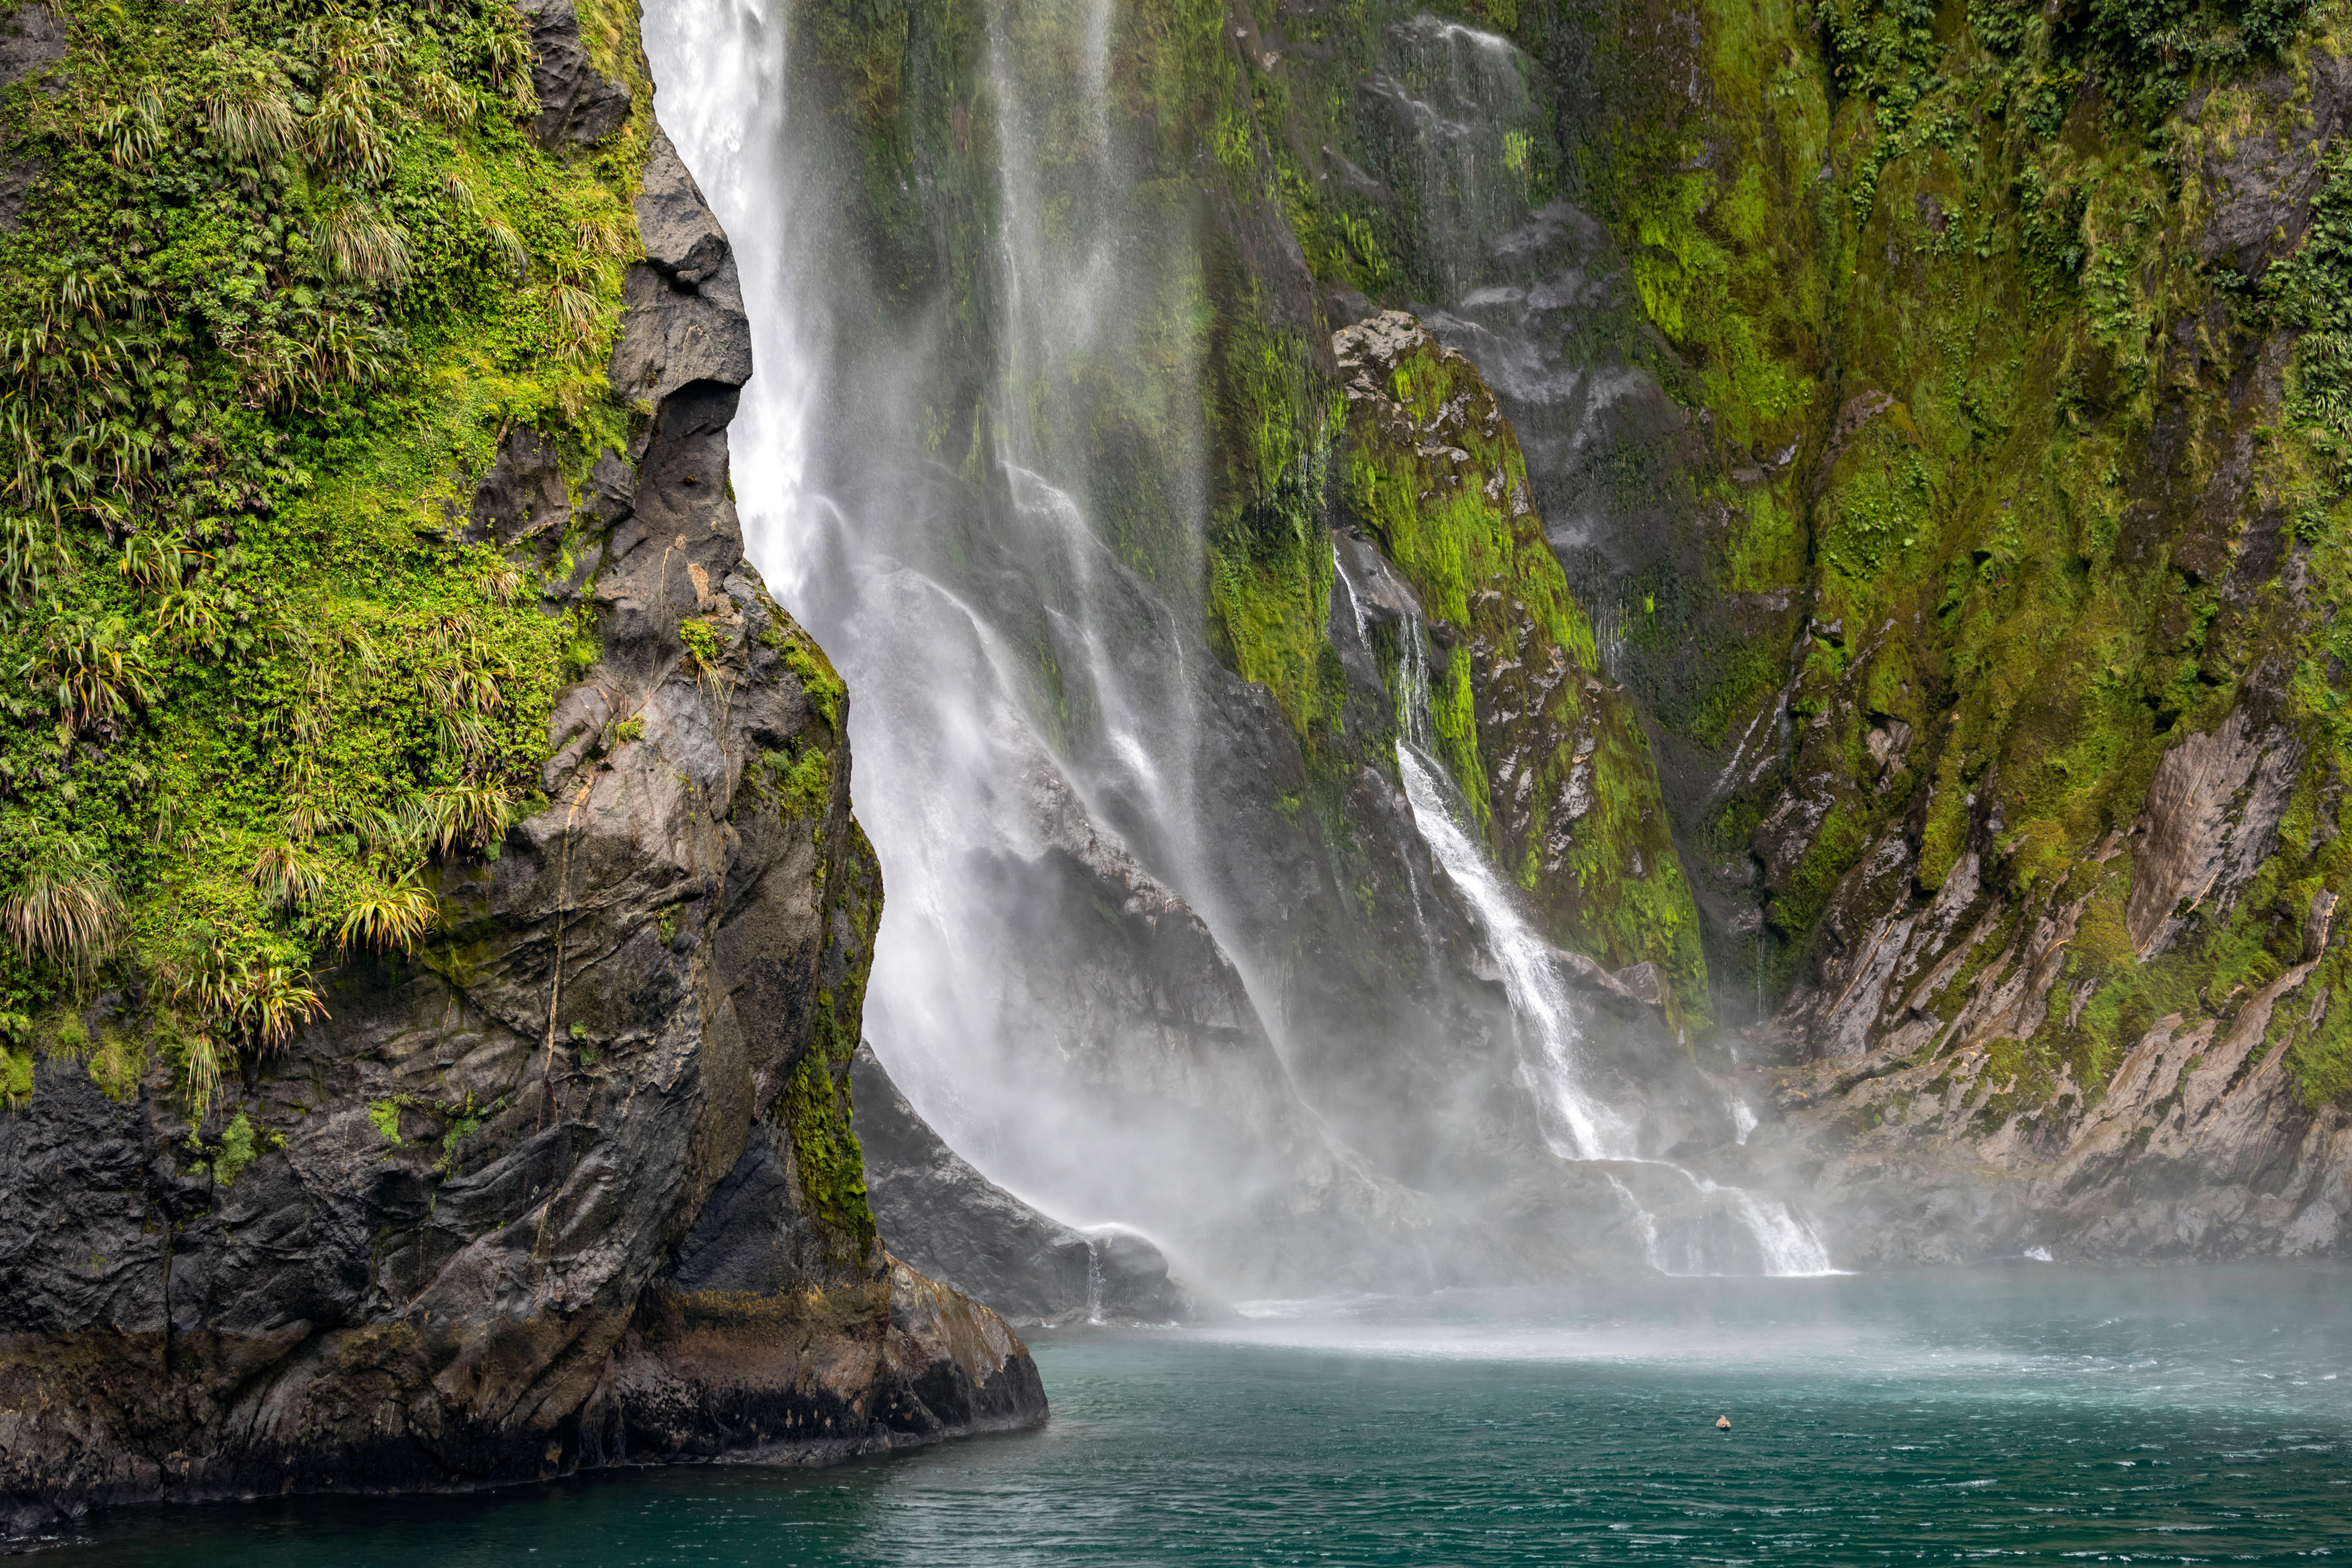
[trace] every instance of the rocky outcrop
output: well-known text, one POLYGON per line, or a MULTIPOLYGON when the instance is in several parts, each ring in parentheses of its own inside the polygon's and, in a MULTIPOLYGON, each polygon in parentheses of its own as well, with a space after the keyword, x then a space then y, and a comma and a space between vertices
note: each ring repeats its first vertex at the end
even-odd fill
POLYGON ((2053 1096, 2021 1080, 2031 1068, 2008 1041, 1937 1056, 1884 1058, 1829 1081, 1800 1071, 1780 1079, 1786 1123, 1756 1135, 1756 1156, 1773 1169, 1810 1176, 1835 1257, 1849 1267, 1905 1267, 2031 1255, 2057 1261, 2207 1261, 2340 1256, 2352 1207, 2352 1119, 2334 1106, 2311 1109, 2284 1067, 2285 1040, 2264 1041, 2284 1003, 2305 1011, 2301 992, 2315 963, 2301 964, 2253 994, 2229 1022, 2163 1017, 2133 1047, 2094 1101, 2067 1076, 2053 1096))
POLYGON ((2233 124, 2226 105, 2214 105, 2211 89, 2197 94, 2181 117, 2194 125, 2215 109, 2225 134, 2200 146, 2195 184, 2202 208, 2191 245, 2201 261, 2224 263, 2247 277, 2259 277, 2274 257, 2303 240, 2323 178, 2322 159, 2352 118, 2352 64, 2325 47, 2309 50, 2299 64, 2307 79, 2297 82, 2294 71, 2272 69, 2257 88, 2262 99, 2295 104, 2297 111, 2275 123, 2233 124))
POLYGON ((133 1068, 112 1075, 65 1055, 42 1063, 28 1096, 0 1122, 0 1514, 20 1528, 60 1509, 304 1491, 458 1489, 607 1465, 730 1457, 809 1464, 1042 1420, 1045 1399, 1026 1350, 999 1316, 890 1258, 867 1212, 849 1118, 849 1071, 882 891, 876 860, 850 811, 845 693, 820 649, 768 595, 748 561, 728 481, 728 428, 750 358, 724 242, 677 161, 657 143, 641 205, 648 259, 634 268, 613 379, 654 397, 622 449, 601 452, 575 485, 537 436, 513 433, 451 533, 530 564, 576 557, 579 571, 546 576, 551 613, 584 606, 601 653, 553 709, 541 810, 513 826, 490 859, 436 862, 441 921, 407 956, 348 960, 322 978, 328 1014, 224 1081, 215 1105, 192 1121, 137 994, 101 997, 80 1022, 133 1068))
POLYGON ((666 134, 656 129, 646 160, 643 191, 635 205, 646 262, 631 269, 625 287, 626 312, 610 366, 613 384, 624 396, 657 401, 699 381, 739 386, 751 376, 751 346, 738 271, 731 249, 666 134))
POLYGON ((583 40, 574 0, 513 0, 529 30, 533 51, 532 84, 541 110, 530 131, 541 146, 587 145, 601 142, 615 133, 629 116, 633 98, 627 86, 597 70, 583 40))
POLYGON ((63 58, 67 48, 66 28, 57 15, 46 3, 16 6, 0 22, 0 89, 45 70, 63 58))
MULTIPOLYGON (((1675 1022, 1703 1023, 1711 1010, 1696 910, 1676 854, 1646 738, 1622 689, 1601 676, 1594 631, 1573 596, 1536 513, 1516 433, 1476 369, 1404 311, 1389 311, 1335 332, 1332 342, 1349 413, 1347 511, 1412 586, 1415 624, 1428 628, 1427 666, 1408 700, 1423 708, 1422 744, 1447 765, 1496 860, 1525 879, 1544 927, 1562 944, 1619 967, 1650 963, 1675 1022)), ((1423 653, 1398 646, 1399 680, 1423 653)))
POLYGON ((2283 727, 2270 725, 2257 732, 2246 709, 2239 708, 2215 733, 2191 735, 2165 755, 2156 771, 2138 822, 2132 886, 2123 919, 2136 957, 2144 963, 2169 946, 2199 907, 2224 910, 2272 852, 2273 836, 2294 789, 2303 749, 2283 727))
POLYGON ((938 1137, 899 1091, 868 1046, 861 1046, 853 1067, 856 1130, 864 1153, 867 1190, 876 1219, 898 1254, 927 1274, 982 1302, 1017 1324, 1188 1322, 1202 1316, 1203 1307, 1169 1274, 1167 1260, 1145 1237, 1114 1226, 1082 1232, 1045 1215, 982 1176, 938 1137))
MULTIPOLYGON (((1790 1120, 1759 1138, 1759 1155, 1813 1182, 1832 1215, 1842 1258, 1874 1264, 1966 1261, 2030 1249, 2063 1259, 2334 1256, 2352 1218, 2352 1121, 2337 1105, 2313 1105, 2287 1067, 2292 1048, 2316 1034, 2334 997, 2319 973, 2330 953, 2336 894, 2312 890, 2295 946, 2272 977, 2149 1023, 2111 1066, 2080 1055, 2084 1021, 2102 980, 2069 968, 2072 949, 2105 947, 2117 965, 2153 966, 2183 933, 2222 918, 2269 855, 2301 752, 2293 736, 2239 710, 2213 732, 2189 735, 2162 758, 2131 830, 2111 834, 2037 911, 1983 873, 1992 845, 1969 850, 1934 897, 1881 914, 1854 950, 1824 963, 1822 984, 1799 991, 1781 1026, 1813 1047, 1815 1060, 1777 1075, 1778 1101, 1790 1120)), ((1910 861, 1888 852, 1880 876, 1907 878, 1910 861)), ((1868 896, 1868 864, 1842 896, 1868 896)))

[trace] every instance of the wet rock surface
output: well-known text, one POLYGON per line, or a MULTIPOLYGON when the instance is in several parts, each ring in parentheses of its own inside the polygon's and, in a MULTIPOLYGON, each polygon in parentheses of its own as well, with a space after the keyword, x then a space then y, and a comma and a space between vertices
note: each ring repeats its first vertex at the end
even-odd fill
POLYGON ((1166 1323, 1195 1321, 1205 1310, 1184 1287, 1171 1279, 1166 1258, 1145 1237, 1113 1226, 1085 1232, 1054 1219, 990 1182, 939 1138, 894 1085, 869 1046, 860 1047, 853 1071, 856 1130, 865 1155, 867 1186, 877 1220, 898 1253, 924 1273, 986 1304, 1017 1325, 1055 1326, 1077 1323, 1166 1323))
POLYGON ((572 0, 515 0, 515 6, 529 29, 533 47, 532 84, 541 110, 531 128, 532 136, 541 146, 590 145, 612 136, 627 119, 633 103, 629 89, 596 70, 582 40, 579 18, 572 0))
MULTIPOLYGON (((627 331, 660 395, 623 452, 605 453, 575 506, 530 439, 508 443, 464 527, 527 559, 556 536, 592 564, 571 587, 594 605, 603 655, 551 715, 546 809, 512 828, 495 860, 437 867, 446 926, 410 958, 352 963, 324 977, 330 1014, 225 1083, 212 1114, 192 1128, 160 1060, 110 1094, 76 1061, 44 1062, 29 1098, 0 1121, 0 1520, 16 1531, 97 1505, 320 1491, 465 1489, 615 1464, 736 1457, 809 1464, 1042 1420, 1045 1398, 1025 1348, 997 1314, 895 1260, 840 1185, 826 1118, 845 1118, 847 1065, 882 895, 877 864, 850 813, 845 722, 820 653, 760 585, 727 490, 727 427, 750 363, 739 309, 695 318, 706 339, 662 362, 678 290, 648 261, 627 331), (819 799, 787 798, 761 759, 820 753, 819 799), (679 637, 688 616, 709 633, 699 651, 679 637)), ((715 277, 732 275, 710 224, 689 248, 715 277)), ((119 997, 90 1009, 94 1034, 130 1022, 119 997)), ((656 187, 672 233, 683 196, 675 181, 656 187)))

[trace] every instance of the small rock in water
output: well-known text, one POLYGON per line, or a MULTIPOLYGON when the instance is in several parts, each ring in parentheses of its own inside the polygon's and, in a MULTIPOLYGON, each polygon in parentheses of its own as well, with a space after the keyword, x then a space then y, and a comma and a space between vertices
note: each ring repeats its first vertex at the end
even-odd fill
POLYGON ((1727 1415, 1720 1415, 1716 1424, 1717 1429, 1727 1431, 1730 1429, 1731 1424, 1727 1415))

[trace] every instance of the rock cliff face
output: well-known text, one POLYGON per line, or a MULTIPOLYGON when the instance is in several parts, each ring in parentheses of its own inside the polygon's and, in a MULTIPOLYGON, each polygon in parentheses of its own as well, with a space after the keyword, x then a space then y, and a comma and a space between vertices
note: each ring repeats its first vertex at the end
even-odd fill
MULTIPOLYGON (((2347 492, 2332 346, 2342 285, 2343 165, 2325 150, 2346 105, 2340 16, 2329 7, 2185 7, 2175 20, 2208 62, 2191 73, 2137 21, 1986 10, 1948 38, 1898 37, 1891 6, 1831 6, 1767 96, 1744 71, 1714 70, 1711 96, 1654 118, 1756 167, 1756 228, 1711 174, 1680 183, 1696 221, 1653 226, 1692 314, 1654 319, 1702 373, 1680 384, 1703 411, 1679 458, 1704 496, 1671 590, 1685 621, 1743 626, 1759 663, 1696 685, 1728 721, 1714 731, 1669 686, 1675 651, 1636 647, 1629 677, 1685 744, 1687 839, 1706 846, 1742 929, 1717 949, 1745 969, 1765 1015, 1738 1045, 1770 1058, 1785 1123, 1758 1134, 1757 1157, 1819 1187, 1842 1256, 1857 1262, 1951 1261, 2029 1251, 2063 1259, 2336 1256, 2347 1243, 2340 937, 2342 750, 2335 617, 2347 492), (2084 85, 2078 98, 2035 100, 1997 87, 2063 67, 2084 85), (1947 143, 1931 127, 1973 115, 1982 136, 1947 143), (1843 203, 1809 213, 1799 193, 1825 178, 1843 203), (1716 243, 1732 258, 1710 278, 1686 264, 1716 243), (1845 89, 1811 103, 1815 70, 1845 89)), ((1717 58, 1770 56, 1776 24, 1710 16, 1717 58)), ((1603 91, 1648 93, 1622 69, 1603 91)))
MULTIPOLYGON (((323 1008, 273 1050, 249 1053, 194 1119, 172 1057, 140 1042, 159 1022, 160 989, 132 985, 82 999, 58 1030, 110 1042, 105 1061, 52 1047, 0 1114, 0 1524, 26 1530, 59 1509, 303 1491, 452 1489, 541 1478, 604 1465, 720 1458, 816 1463, 1043 1420, 1045 1398, 1025 1348, 996 1313, 891 1258, 868 1211, 849 1110, 851 1067, 883 888, 850 806, 845 689, 746 560, 729 479, 728 426, 751 363, 741 299, 726 238, 659 131, 652 129, 635 213, 642 240, 608 374, 639 410, 617 445, 575 459, 526 427, 509 433, 470 497, 430 527, 541 584, 545 610, 588 628, 594 658, 552 703, 540 781, 544 799, 478 858, 446 851, 432 863, 439 919, 407 953, 351 951, 315 978, 323 1008)), ((575 143, 613 136, 631 99, 583 63, 568 3, 533 5, 546 107, 575 143)))

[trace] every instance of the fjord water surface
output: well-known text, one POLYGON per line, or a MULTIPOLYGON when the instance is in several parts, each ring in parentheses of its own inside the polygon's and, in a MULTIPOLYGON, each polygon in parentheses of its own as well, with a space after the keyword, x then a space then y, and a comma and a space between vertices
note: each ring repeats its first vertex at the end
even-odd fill
POLYGON ((2086 1272, 2022 1265, 2015 1268, 1808 1279, 1660 1280, 1574 1292, 1480 1292, 1257 1305, 1238 1321, 1209 1330, 1103 1331, 1045 1338, 1034 1346, 1055 1408, 1045 1429, 813 1473, 719 1467, 623 1472, 466 1499, 312 1500, 114 1515, 51 1551, 54 1564, 368 1568, 673 1564, 924 1565, 1064 1563, 1437 1564, 1954 1562, 2292 1563, 2352 1551, 2352 1384, 2339 1377, 2352 1346, 2352 1272, 2266 1268, 2086 1272))

